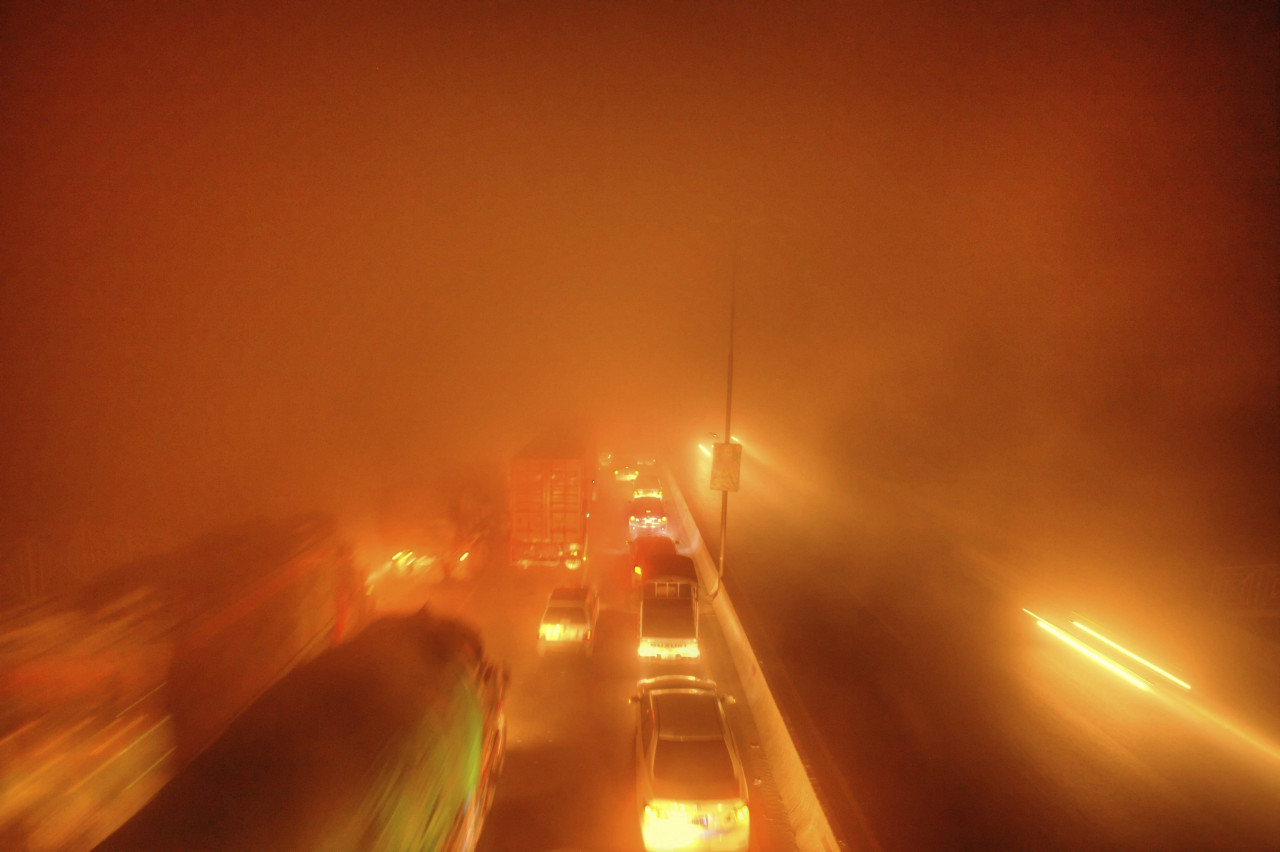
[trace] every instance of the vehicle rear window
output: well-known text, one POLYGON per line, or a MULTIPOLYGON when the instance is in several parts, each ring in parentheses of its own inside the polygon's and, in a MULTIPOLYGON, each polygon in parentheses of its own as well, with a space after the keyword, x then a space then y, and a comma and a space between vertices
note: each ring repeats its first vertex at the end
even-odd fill
POLYGON ((686 799, 730 799, 740 794, 727 746, 722 739, 678 740, 665 740, 660 737, 655 750, 653 774, 654 780, 663 786, 663 798, 686 799))
POLYGON ((660 720, 663 736, 678 739, 718 739, 723 736, 718 701, 714 695, 708 693, 672 692, 654 696, 654 706, 660 720))
POLYGON ((574 605, 556 605, 548 607, 541 620, 545 623, 563 623, 586 624, 588 619, 584 608, 582 604, 574 605))
POLYGON ((631 516, 638 517, 648 514, 661 516, 663 513, 663 507, 662 502, 659 498, 651 497, 641 497, 633 500, 631 506, 631 516))

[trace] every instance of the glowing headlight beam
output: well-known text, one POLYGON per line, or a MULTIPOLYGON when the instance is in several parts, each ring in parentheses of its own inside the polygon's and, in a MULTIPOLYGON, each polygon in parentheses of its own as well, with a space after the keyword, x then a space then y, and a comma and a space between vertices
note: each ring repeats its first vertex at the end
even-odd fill
POLYGON ((1036 618, 1039 626, 1104 667, 1126 680, 1135 686, 1145 691, 1151 689, 1147 683, 1123 667, 1052 625, 1024 609, 1029 614, 1036 618))
POLYGON ((1191 689, 1190 685, 1160 668, 1078 621, 1073 621, 1072 624, 1103 642, 1156 672, 1187 690, 1191 689))

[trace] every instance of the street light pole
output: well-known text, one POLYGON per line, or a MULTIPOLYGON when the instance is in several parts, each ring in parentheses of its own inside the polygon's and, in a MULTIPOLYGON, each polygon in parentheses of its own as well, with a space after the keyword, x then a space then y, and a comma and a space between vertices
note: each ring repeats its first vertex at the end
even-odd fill
MULTIPOLYGON (((731 420, 734 356, 734 343, 736 300, 736 250, 734 254, 731 282, 731 290, 729 344, 727 372, 725 427, 723 440, 726 444, 731 443, 731 420)), ((727 528, 728 490, 722 490, 719 545, 718 574, 717 593, 723 581, 725 558, 727 528)))

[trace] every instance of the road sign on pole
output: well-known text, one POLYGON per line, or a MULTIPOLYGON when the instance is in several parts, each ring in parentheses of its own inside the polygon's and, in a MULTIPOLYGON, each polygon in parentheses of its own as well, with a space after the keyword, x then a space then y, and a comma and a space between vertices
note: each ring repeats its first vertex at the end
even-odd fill
POLYGON ((726 492, 738 492, 739 486, 742 445, 734 443, 718 443, 713 446, 713 453, 712 468, 710 480, 710 489, 726 492))

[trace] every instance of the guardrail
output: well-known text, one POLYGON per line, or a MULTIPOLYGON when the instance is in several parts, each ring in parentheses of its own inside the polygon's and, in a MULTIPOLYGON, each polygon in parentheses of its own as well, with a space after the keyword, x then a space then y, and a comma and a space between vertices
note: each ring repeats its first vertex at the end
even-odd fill
MULTIPOLYGON (((838 852, 840 847, 787 727, 726 590, 721 586, 710 604, 720 625, 745 692, 745 697, 761 737, 761 746, 772 770, 799 848, 806 851, 838 852)), ((664 496, 676 507, 685 531, 698 529, 688 505, 669 468, 663 463, 664 496)), ((716 564, 699 533, 697 548, 691 553, 704 589, 715 588, 718 582, 716 564)))

